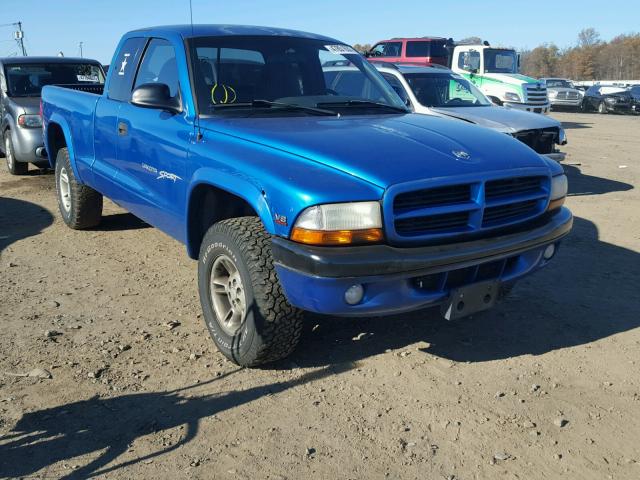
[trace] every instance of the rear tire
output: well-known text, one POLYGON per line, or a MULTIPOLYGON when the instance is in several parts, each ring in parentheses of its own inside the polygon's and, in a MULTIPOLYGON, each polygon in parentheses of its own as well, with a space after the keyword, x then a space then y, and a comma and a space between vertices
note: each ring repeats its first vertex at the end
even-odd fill
POLYGON ((66 147, 59 150, 56 158, 55 175, 56 190, 60 212, 66 225, 73 229, 87 229, 98 225, 101 220, 103 204, 103 199, 102 195, 93 189, 77 182, 70 161, 68 150, 66 147))
POLYGON ((205 235, 200 249, 198 275, 199 293, 205 321, 210 334, 218 349, 229 359, 240 366, 251 367, 281 359, 289 355, 298 344, 302 330, 302 312, 289 304, 281 288, 273 263, 271 248, 271 239, 258 217, 240 217, 222 221, 213 225, 205 235))
POLYGON ((13 175, 26 175, 28 172, 28 163, 18 162, 15 158, 15 156, 11 137, 10 130, 6 130, 4 134, 4 149, 7 166, 9 173, 13 175))

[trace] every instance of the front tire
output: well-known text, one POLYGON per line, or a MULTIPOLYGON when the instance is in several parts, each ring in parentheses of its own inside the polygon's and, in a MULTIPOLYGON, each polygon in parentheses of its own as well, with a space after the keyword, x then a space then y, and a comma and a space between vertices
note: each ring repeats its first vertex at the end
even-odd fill
POLYGON ((213 225, 205 235, 200 249, 198 275, 199 293, 205 321, 210 334, 218 349, 229 359, 240 366, 251 367, 281 359, 289 355, 298 344, 302 330, 302 312, 289 304, 282 290, 273 264, 270 235, 266 232, 258 217, 240 217, 222 221, 213 225))
POLYGON ((78 182, 75 178, 67 148, 61 148, 58 152, 56 159, 55 174, 56 191, 60 213, 66 225, 73 229, 86 229, 96 226, 100 223, 102 215, 103 201, 102 195, 93 189, 78 182))
POLYGON ((605 114, 609 113, 607 111, 606 105, 604 101, 601 101, 598 105, 598 109, 597 109, 599 114, 605 114))
POLYGON ((10 130, 6 130, 4 134, 4 149, 6 162, 9 173, 13 175, 26 175, 28 172, 28 163, 19 162, 16 160, 11 137, 10 130))

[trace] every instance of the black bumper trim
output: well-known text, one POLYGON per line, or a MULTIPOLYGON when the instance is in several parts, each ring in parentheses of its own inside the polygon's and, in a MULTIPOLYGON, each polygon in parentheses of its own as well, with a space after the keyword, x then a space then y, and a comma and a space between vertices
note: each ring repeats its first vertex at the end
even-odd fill
POLYGON ((495 260, 520 253, 533 248, 559 240, 570 232, 573 222, 572 212, 563 207, 558 212, 545 218, 545 222, 524 231, 470 241, 422 247, 401 248, 383 245, 348 247, 315 247, 296 243, 280 237, 274 237, 272 243, 274 262, 278 265, 310 275, 322 277, 336 278, 399 274, 408 272, 420 275, 449 269, 453 266, 458 268, 484 261, 495 260))

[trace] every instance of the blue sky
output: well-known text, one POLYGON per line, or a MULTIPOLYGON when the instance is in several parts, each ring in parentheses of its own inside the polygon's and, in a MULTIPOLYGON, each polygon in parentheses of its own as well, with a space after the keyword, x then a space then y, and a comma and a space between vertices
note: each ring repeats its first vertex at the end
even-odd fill
MULTIPOLYGON (((562 47, 572 45, 582 27, 595 27, 606 40, 614 36, 639 30, 640 1, 618 3, 616 8, 594 9, 591 1, 555 1, 539 0, 532 2, 485 0, 430 1, 426 0, 374 0, 360 1, 338 0, 193 0, 194 23, 229 23, 276 26, 304 30, 328 35, 349 43, 371 43, 387 37, 436 35, 458 39, 474 35, 481 36, 495 44, 532 48, 543 42, 553 42, 562 47)), ((140 27, 189 22, 188 0, 2 0, 0 24, 22 20, 28 54, 33 55, 54 55, 61 51, 67 56, 78 56, 78 42, 84 41, 84 55, 108 64, 121 33, 140 27)), ((0 57, 17 51, 11 27, 0 27, 0 57)))

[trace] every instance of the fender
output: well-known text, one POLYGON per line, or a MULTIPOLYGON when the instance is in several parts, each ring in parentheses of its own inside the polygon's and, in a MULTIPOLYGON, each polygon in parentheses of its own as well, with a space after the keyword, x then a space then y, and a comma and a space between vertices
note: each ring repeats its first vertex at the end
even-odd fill
POLYGON ((255 210, 262 222, 266 231, 271 234, 275 234, 275 226, 271 209, 267 201, 266 195, 261 187, 252 182, 249 178, 221 171, 221 170, 208 167, 203 167, 194 172, 191 182, 188 189, 186 201, 187 209, 185 213, 187 221, 185 221, 185 232, 186 244, 188 253, 191 258, 198 258, 198 253, 194 248, 194 241, 190 237, 188 220, 190 217, 191 199, 194 189, 201 185, 208 185, 227 192, 243 199, 255 210))
MULTIPOLYGON (((53 152, 49 139, 49 126, 53 123, 57 124, 62 129, 65 139, 65 143, 68 149, 72 169, 75 177, 80 184, 84 183, 77 168, 71 132, 67 122, 63 116, 56 112, 52 114, 48 121, 44 141, 47 152, 53 152)), ((49 155, 49 163, 52 169, 55 169, 55 163, 56 159, 49 155)))

